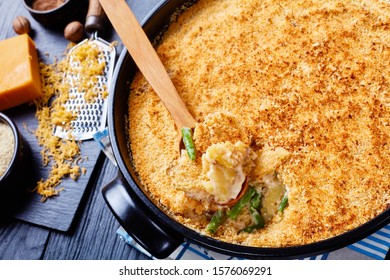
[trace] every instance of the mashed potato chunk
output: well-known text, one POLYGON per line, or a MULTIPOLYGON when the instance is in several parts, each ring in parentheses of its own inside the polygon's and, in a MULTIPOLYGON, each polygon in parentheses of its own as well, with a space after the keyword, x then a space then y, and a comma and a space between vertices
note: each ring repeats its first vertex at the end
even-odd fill
POLYGON ((240 191, 248 173, 249 173, 254 165, 253 161, 257 155, 250 148, 239 141, 233 145, 231 142, 223 142, 211 145, 202 157, 202 162, 203 170, 206 174, 209 180, 204 185, 205 190, 212 195, 217 203, 226 203, 236 198, 240 191))

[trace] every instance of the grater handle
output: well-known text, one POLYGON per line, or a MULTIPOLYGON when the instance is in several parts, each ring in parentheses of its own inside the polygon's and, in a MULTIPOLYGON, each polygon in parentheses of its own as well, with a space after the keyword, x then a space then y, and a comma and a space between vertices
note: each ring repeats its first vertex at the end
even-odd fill
POLYGON ((94 32, 103 30, 103 26, 105 25, 105 20, 106 18, 105 13, 101 5, 100 4, 99 0, 89 0, 89 6, 86 18, 85 25, 85 30, 90 34, 94 33, 94 32))

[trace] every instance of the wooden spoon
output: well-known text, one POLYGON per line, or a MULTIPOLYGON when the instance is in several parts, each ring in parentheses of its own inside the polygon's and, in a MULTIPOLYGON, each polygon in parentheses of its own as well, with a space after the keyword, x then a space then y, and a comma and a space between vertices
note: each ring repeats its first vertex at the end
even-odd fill
POLYGON ((99 0, 105 12, 128 51, 141 72, 159 97, 171 115, 177 127, 180 131, 184 127, 194 128, 196 123, 195 119, 189 112, 184 103, 178 94, 167 72, 159 58, 154 48, 126 2, 122 0, 99 0))
MULTIPOLYGON (((181 131, 182 128, 187 127, 193 129, 197 122, 189 112, 173 84, 166 70, 158 56, 154 48, 126 2, 122 0, 99 0, 107 16, 139 69, 161 100, 171 115, 178 129, 181 131)), ((236 201, 244 194, 247 187, 247 183, 243 183, 243 189, 234 201, 236 201)))

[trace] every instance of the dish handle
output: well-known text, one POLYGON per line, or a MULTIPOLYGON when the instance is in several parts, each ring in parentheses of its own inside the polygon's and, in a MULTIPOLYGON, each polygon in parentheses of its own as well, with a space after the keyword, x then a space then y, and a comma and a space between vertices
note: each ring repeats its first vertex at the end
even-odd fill
POLYGON ((120 171, 119 170, 117 176, 102 189, 102 194, 108 206, 121 225, 134 240, 152 255, 157 258, 162 259, 167 257, 184 242, 184 237, 161 222, 156 215, 152 213, 136 195, 132 189, 131 189, 120 171))

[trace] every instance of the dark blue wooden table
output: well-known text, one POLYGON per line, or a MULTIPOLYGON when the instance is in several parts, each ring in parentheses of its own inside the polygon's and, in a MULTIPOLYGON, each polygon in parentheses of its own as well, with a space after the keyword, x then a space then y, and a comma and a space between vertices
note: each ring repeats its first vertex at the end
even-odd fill
MULTIPOLYGON (((120 240, 116 233, 119 225, 102 198, 101 190, 115 175, 118 169, 100 152, 89 179, 86 191, 81 201, 71 226, 68 231, 61 231, 12 218, 0 222, 0 259, 13 260, 25 259, 30 260, 66 260, 70 259, 85 260, 144 259, 148 258, 120 240)), ((12 22, 15 17, 21 15, 30 19, 33 31, 31 35, 37 45, 40 55, 50 54, 52 56, 61 56, 69 42, 64 38, 61 30, 53 30, 42 26, 32 18, 22 4, 22 0, 0 0, 0 41, 16 35, 12 28, 12 22)), ((135 14, 140 21, 162 0, 126 0, 135 14)), ((115 32, 111 29, 101 35, 108 41, 120 41, 115 32)), ((123 47, 120 43, 117 48, 119 54, 123 47)), ((92 148, 90 152, 97 153, 92 148)), ((390 258, 389 253, 386 259, 390 258)))

